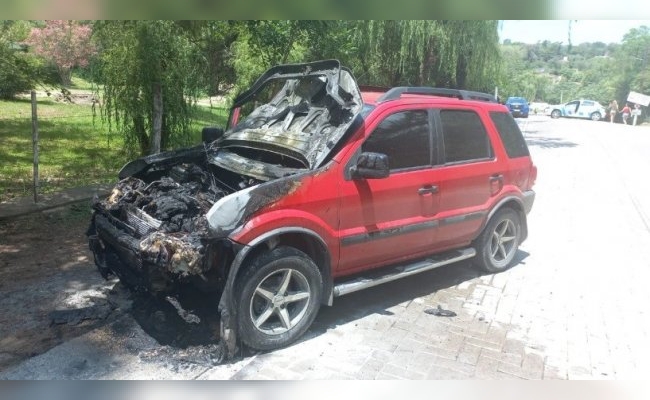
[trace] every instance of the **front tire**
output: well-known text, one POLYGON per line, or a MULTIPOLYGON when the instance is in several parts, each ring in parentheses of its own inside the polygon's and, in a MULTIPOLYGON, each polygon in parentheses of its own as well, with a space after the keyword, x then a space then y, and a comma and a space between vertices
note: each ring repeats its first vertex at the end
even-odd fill
POLYGON ((476 262, 480 268, 491 273, 495 273, 503 271, 509 268, 513 261, 521 241, 522 233, 521 221, 519 213, 510 208, 505 208, 498 211, 490 220, 484 230, 475 242, 477 250, 476 262))
POLYGON ((237 307, 237 315, 240 338, 249 347, 259 350, 271 350, 287 346, 302 336, 312 323, 318 312, 321 301, 323 281, 320 271, 313 261, 304 253, 292 247, 279 247, 255 257, 238 280, 239 297, 237 307))

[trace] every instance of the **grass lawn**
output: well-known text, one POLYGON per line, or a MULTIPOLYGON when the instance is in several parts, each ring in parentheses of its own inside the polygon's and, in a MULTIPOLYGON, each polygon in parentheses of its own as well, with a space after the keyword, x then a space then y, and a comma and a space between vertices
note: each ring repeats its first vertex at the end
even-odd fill
MULTIPOLYGON (((128 157, 123 149, 123 139, 116 133, 109 135, 107 125, 103 124, 99 116, 93 121, 91 105, 71 104, 56 102, 47 98, 38 100, 39 132, 39 160, 40 194, 52 192, 67 188, 102 183, 114 182, 117 178, 117 173, 128 157)), ((8 101, 0 100, 0 202, 15 197, 32 195, 33 175, 33 155, 31 117, 31 105, 29 100, 20 100, 8 101)), ((198 107, 192 127, 193 142, 199 143, 201 128, 205 126, 224 126, 227 116, 227 111, 217 108, 198 107)))

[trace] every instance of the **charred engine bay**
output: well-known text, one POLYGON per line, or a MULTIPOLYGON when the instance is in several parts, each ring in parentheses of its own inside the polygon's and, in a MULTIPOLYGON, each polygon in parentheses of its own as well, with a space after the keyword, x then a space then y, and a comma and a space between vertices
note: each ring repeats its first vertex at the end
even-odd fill
POLYGON ((257 182, 221 169, 210 164, 190 163, 181 163, 160 171, 153 171, 139 177, 127 177, 118 183, 109 197, 95 205, 95 209, 105 215, 109 215, 114 224, 139 242, 139 251, 144 261, 158 266, 171 273, 183 276, 192 275, 201 275, 210 266, 206 264, 203 257, 209 236, 208 223, 205 216, 215 202, 227 195, 257 182), (225 176, 229 182, 224 181, 225 176))

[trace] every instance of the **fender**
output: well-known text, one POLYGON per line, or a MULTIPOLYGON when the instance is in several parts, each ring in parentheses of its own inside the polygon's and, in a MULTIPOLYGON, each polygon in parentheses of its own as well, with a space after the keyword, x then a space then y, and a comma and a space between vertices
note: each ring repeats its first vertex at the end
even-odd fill
POLYGON ((505 191, 499 199, 499 200, 495 202, 488 213, 487 218, 488 220, 506 203, 513 200, 517 202, 521 207, 523 211, 524 207, 524 203, 519 192, 515 190, 508 190, 510 191, 505 191))
MULTIPOLYGON (((312 230, 299 226, 287 226, 268 231, 252 240, 247 244, 242 246, 236 255, 230 268, 225 286, 219 302, 218 309, 221 315, 220 329, 221 337, 225 346, 226 358, 232 358, 237 350, 237 328, 234 317, 236 312, 233 296, 234 294, 234 286, 237 275, 251 251, 259 245, 272 238, 283 234, 292 233, 299 233, 308 235, 318 241, 324 249, 329 249, 325 241, 319 234, 312 230)), ((323 266, 323 278, 325 286, 323 292, 327 299, 327 304, 331 306, 333 297, 333 280, 331 270, 331 256, 327 251, 325 255, 326 260, 323 266)))
POLYGON ((335 247, 338 242, 338 235, 332 225, 337 222, 338 214, 333 208, 331 214, 325 216, 332 221, 329 223, 313 213, 297 209, 285 208, 271 211, 267 209, 266 212, 261 213, 248 219, 244 225, 230 234, 230 239, 236 242, 249 245, 270 232, 282 227, 292 227, 303 228, 314 232, 331 248, 335 247))
POLYGON ((524 202, 521 198, 521 195, 517 195, 516 192, 508 192, 493 205, 490 210, 480 229, 479 229, 476 237, 478 237, 492 217, 507 203, 511 201, 515 201, 521 208, 520 212, 522 219, 523 228, 523 232, 522 241, 527 237, 527 223, 525 214, 524 210, 526 209, 524 202))

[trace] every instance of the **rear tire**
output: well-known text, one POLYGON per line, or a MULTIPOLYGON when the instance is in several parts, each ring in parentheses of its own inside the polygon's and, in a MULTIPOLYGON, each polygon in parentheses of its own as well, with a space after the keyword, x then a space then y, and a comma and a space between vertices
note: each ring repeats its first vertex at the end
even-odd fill
POLYGON ((323 280, 320 271, 313 261, 304 253, 292 247, 279 247, 255 257, 238 280, 238 291, 237 316, 240 339, 249 347, 259 350, 272 350, 289 345, 305 333, 317 315, 321 303, 323 280))
POLYGON ((552 117, 550 118, 556 119, 560 117, 561 116, 561 112, 558 110, 553 110, 550 115, 552 117))
POLYGON ((521 221, 519 213, 510 208, 503 208, 496 213, 490 220, 481 234, 475 242, 477 249, 477 255, 475 259, 476 264, 482 269, 491 273, 495 273, 503 271, 509 268, 513 261, 521 241, 522 233, 521 221))

